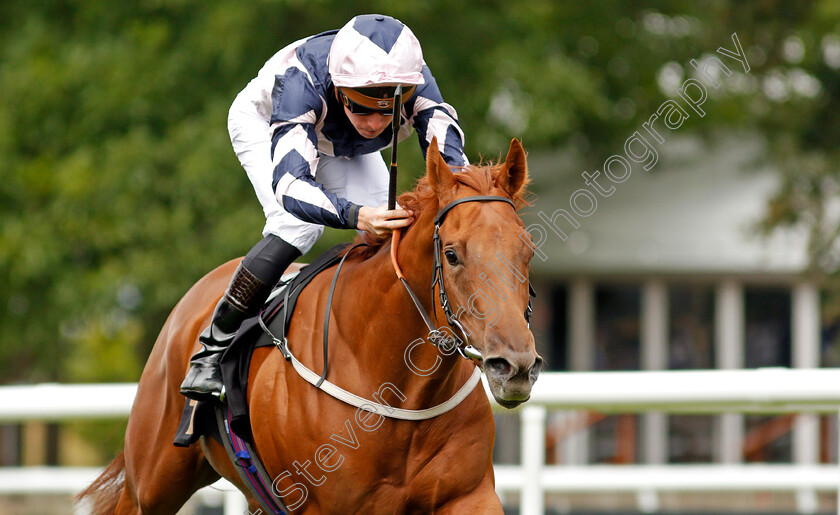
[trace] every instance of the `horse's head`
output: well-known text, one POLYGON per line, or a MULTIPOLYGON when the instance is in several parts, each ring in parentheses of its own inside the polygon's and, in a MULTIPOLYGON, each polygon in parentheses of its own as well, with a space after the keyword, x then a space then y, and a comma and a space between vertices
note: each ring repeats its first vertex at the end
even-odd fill
POLYGON ((504 163, 493 166, 472 166, 455 174, 442 158, 433 140, 427 155, 427 181, 437 199, 438 210, 449 208, 443 219, 438 221, 440 273, 455 319, 463 327, 470 344, 481 353, 481 362, 496 402, 507 408, 512 408, 528 400, 533 385, 542 367, 542 359, 536 352, 534 338, 528 326, 525 313, 529 305, 529 264, 534 252, 526 243, 530 238, 515 208, 524 203, 522 197, 528 177, 524 150, 517 140, 513 140, 504 163), (491 199, 483 198, 463 199, 488 196, 501 198, 491 199))

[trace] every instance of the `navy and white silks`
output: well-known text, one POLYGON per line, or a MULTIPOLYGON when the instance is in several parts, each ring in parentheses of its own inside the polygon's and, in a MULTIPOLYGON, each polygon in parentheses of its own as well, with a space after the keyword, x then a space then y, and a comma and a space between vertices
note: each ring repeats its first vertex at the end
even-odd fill
MULTIPOLYGON (((361 205, 376 207, 386 203, 388 188, 388 171, 379 151, 390 146, 392 138, 391 125, 376 138, 366 139, 358 133, 347 118, 342 105, 338 100, 327 67, 327 59, 336 31, 330 31, 295 42, 276 53, 235 99, 229 113, 228 126, 234 150, 252 182, 267 219, 262 235, 274 234, 306 253, 320 237, 324 227, 353 228, 353 212, 361 205)), ((403 104, 401 126, 398 137, 401 142, 415 129, 424 155, 433 137, 437 137, 439 150, 449 166, 465 166, 468 162, 463 150, 464 138, 454 109, 444 102, 433 76, 425 64, 422 71, 425 83, 417 87, 415 94, 403 104)))

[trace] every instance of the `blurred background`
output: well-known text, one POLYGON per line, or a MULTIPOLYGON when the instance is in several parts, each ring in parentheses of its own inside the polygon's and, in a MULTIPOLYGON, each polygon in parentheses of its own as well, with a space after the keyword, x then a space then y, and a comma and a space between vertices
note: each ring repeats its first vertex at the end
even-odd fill
MULTIPOLYGON (((0 385, 51 382, 136 382, 164 319, 188 288, 209 270, 250 250, 265 221, 252 189, 231 148, 225 122, 231 101, 273 53, 294 40, 341 26, 357 13, 379 12, 399 18, 416 33, 446 101, 457 109, 472 162, 499 159, 516 136, 529 152, 532 203, 523 216, 543 236, 531 272, 538 294, 533 328, 550 371, 736 368, 775 366, 831 367, 840 365, 838 284, 840 213, 840 150, 840 3, 833 1, 627 1, 567 2, 540 0, 403 2, 315 0, 229 2, 181 0, 91 1, 3 0, 0 13, 0 385), (636 162, 620 183, 603 176, 606 159, 626 154, 625 143, 638 130, 659 156, 649 171, 636 162), (678 92, 689 78, 702 82, 708 94, 698 113, 678 92), (686 118, 673 129, 651 119, 669 99, 681 107, 686 118), (795 337, 796 315, 817 322, 820 329, 812 339, 795 337), (600 171, 599 187, 616 190, 603 196, 581 174, 600 171), (736 52, 735 33, 749 68, 718 48, 736 52), (661 142, 642 127, 656 126, 661 142)), ((561 414, 549 416, 549 463, 681 463, 723 461, 791 462, 797 458, 791 417, 746 416, 723 424, 719 417, 587 417, 572 423, 561 414)), ((12 423, 0 426, 0 465, 105 465, 121 446, 124 422, 12 423)), ((822 418, 804 450, 821 463, 837 462, 836 423, 822 418)), ((425 168, 415 139, 401 143, 400 190, 409 189, 425 168)), ((518 461, 516 417, 499 417, 498 463, 518 461)), ((723 509, 692 499, 698 509, 794 510, 793 500, 741 498, 723 509)), ((611 512, 595 499, 558 500, 552 509, 611 512)), ((353 233, 329 230, 304 262, 353 233)))

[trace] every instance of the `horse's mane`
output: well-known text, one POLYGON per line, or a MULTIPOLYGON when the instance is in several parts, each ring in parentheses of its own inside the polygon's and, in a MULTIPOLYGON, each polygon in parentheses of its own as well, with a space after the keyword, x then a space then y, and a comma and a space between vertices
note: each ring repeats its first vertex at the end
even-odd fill
MULTIPOLYGON (((502 167, 504 163, 492 163, 484 164, 480 163, 476 165, 471 165, 461 168, 454 174, 456 186, 462 185, 476 191, 476 195, 491 195, 497 186, 494 179, 495 172, 502 167)), ((418 180, 414 190, 401 194, 398 198, 399 205, 414 212, 416 220, 424 210, 438 208, 437 196, 429 183, 428 177, 424 176, 418 180)), ((355 243, 364 243, 368 245, 361 253, 365 259, 377 253, 391 239, 390 235, 378 238, 367 232, 363 232, 356 238, 355 243)), ((517 212, 523 207, 529 205, 527 188, 528 180, 512 198, 517 212)), ((412 230, 412 225, 403 231, 412 230)))

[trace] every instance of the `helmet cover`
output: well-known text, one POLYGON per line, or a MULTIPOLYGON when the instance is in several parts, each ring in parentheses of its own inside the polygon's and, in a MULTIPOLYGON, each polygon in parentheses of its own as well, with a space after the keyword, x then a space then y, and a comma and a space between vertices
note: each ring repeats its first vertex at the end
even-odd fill
POLYGON ((423 62, 422 51, 419 41, 409 28, 396 19, 382 15, 371 14, 356 16, 338 31, 332 43, 328 60, 328 68, 334 84, 339 87, 350 88, 366 87, 378 85, 419 85, 425 83, 422 74, 423 62))

